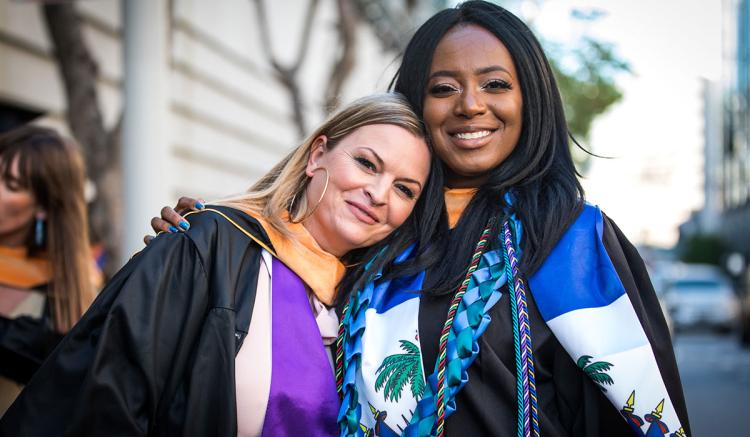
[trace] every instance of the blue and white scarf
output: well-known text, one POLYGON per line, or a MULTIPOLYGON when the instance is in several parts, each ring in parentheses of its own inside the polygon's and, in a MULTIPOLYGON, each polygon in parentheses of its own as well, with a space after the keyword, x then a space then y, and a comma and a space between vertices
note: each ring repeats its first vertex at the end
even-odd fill
MULTIPOLYGON (((537 272, 529 280, 529 287, 542 317, 571 358, 601 388, 608 399, 632 427, 636 436, 685 436, 668 394, 651 347, 623 285, 603 244, 603 216, 597 207, 586 205, 578 218, 568 229, 537 272)), ((338 418, 342 435, 434 435, 435 431, 429 424, 414 425, 425 406, 418 404, 425 392, 434 392, 434 383, 422 367, 421 348, 418 329, 420 291, 425 274, 421 273, 410 277, 378 282, 379 274, 352 296, 352 304, 343 322, 348 334, 343 344, 344 364, 343 402, 338 418)), ((484 299, 484 312, 475 332, 473 357, 479 352, 476 341, 490 322, 489 310, 501 299, 506 277, 496 266, 502 262, 502 252, 496 251, 483 254, 485 269, 477 269, 474 287, 492 295, 484 299)), ((466 384, 465 380, 458 383, 448 397, 447 416, 455 410, 455 394, 466 384)), ((411 254, 408 249, 398 259, 405 260, 411 254)), ((471 364, 472 359, 462 360, 465 367, 471 364)))

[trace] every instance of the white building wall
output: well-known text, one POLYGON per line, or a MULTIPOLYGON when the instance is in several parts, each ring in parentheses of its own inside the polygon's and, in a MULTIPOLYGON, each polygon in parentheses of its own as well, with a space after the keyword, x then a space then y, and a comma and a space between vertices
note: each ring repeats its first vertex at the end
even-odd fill
MULTIPOLYGON (((243 191, 300 141, 287 92, 275 79, 262 49, 255 8, 250 0, 173 0, 168 33, 168 86, 166 94, 169 121, 166 133, 169 163, 162 177, 166 184, 164 204, 172 204, 181 194, 211 199, 243 191)), ((65 97, 38 2, 0 1, 0 100, 44 112, 42 123, 56 127, 69 135, 65 122, 65 97)), ((123 54, 122 33, 123 17, 121 0, 83 0, 76 3, 84 25, 84 38, 100 69, 99 98, 106 125, 111 128, 122 114, 123 54)), ((320 1, 309 41, 308 53, 298 73, 309 131, 324 118, 324 95, 337 50, 336 7, 332 0, 320 1)), ((341 94, 344 103, 375 91, 384 91, 396 67, 396 54, 384 52, 372 30, 363 24, 358 29, 355 67, 341 94)), ((266 6, 273 51, 285 66, 297 56, 307 0, 267 0, 266 6)), ((145 222, 127 226, 141 226, 146 233, 147 218, 159 212, 144 210, 140 212, 145 222)))

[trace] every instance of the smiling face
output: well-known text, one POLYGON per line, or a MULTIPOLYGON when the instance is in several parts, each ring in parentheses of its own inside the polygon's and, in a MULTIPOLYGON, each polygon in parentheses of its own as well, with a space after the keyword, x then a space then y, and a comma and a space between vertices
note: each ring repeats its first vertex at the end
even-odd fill
POLYGON ((522 110, 523 102, 519 82, 513 60, 506 47, 491 33, 478 25, 460 25, 447 32, 435 49, 424 102, 424 119, 434 144, 435 151, 447 166, 447 182, 450 187, 478 187, 487 179, 489 172, 506 159, 515 148, 522 130, 522 110))
POLYGON ((328 185, 318 207, 303 224, 323 249, 339 257, 354 249, 369 246, 384 239, 404 222, 412 211, 427 180, 430 166, 430 154, 425 140, 398 126, 385 124, 375 124, 360 127, 344 138, 332 148, 328 148, 326 136, 318 137, 314 142, 306 171, 311 180, 306 191, 308 206, 313 208, 323 193, 327 169, 328 175, 328 185))

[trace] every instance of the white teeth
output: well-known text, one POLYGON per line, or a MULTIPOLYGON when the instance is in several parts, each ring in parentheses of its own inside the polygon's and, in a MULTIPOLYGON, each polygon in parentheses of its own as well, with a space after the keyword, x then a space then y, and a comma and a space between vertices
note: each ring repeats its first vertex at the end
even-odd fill
POLYGON ((485 137, 491 134, 491 131, 487 130, 481 130, 483 131, 472 132, 462 133, 458 133, 454 136, 460 139, 476 139, 485 137))

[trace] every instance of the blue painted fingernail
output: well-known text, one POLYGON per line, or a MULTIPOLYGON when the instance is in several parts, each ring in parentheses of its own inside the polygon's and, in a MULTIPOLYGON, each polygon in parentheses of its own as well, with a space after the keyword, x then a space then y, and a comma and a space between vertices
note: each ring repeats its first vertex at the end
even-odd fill
POLYGON ((204 208, 204 204, 199 201, 195 203, 195 207, 198 209, 202 209, 204 208))
POLYGON ((170 225, 168 229, 169 229, 169 232, 174 233, 178 232, 178 229, 174 226, 170 225))
POLYGON ((188 222, 184 221, 181 221, 179 224, 179 225, 182 229, 186 231, 188 230, 190 226, 188 222))

